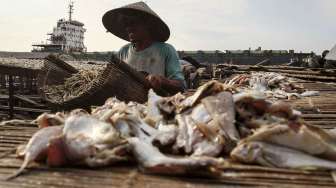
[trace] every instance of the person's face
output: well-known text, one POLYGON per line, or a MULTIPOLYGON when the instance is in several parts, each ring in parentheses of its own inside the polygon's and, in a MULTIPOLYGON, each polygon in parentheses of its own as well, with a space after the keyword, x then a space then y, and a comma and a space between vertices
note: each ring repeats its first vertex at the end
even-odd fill
POLYGON ((143 40, 147 38, 149 34, 147 27, 146 27, 143 19, 139 18, 134 17, 134 18, 127 19, 125 22, 125 28, 129 38, 130 42, 138 42, 143 40))

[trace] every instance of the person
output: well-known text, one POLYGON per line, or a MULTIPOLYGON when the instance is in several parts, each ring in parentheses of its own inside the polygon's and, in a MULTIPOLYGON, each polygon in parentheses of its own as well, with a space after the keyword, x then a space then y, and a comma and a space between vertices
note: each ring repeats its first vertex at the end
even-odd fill
POLYGON ((318 62, 319 62, 320 66, 323 68, 326 63, 326 59, 325 59, 327 54, 329 53, 329 50, 324 50, 322 53, 321 57, 318 62))
POLYGON ((182 68, 182 72, 184 76, 186 83, 186 87, 189 89, 195 89, 194 84, 195 86, 194 82, 198 80, 197 69, 195 66, 188 61, 183 58, 180 61, 179 59, 182 68))
POLYGON ((180 61, 182 67, 182 71, 184 75, 184 76, 187 86, 188 89, 195 89, 199 86, 200 82, 201 76, 205 71, 206 73, 206 66, 200 63, 195 59, 190 56, 184 56, 180 61))
POLYGON ((310 58, 309 56, 308 59, 306 60, 308 60, 305 65, 305 67, 310 68, 320 68, 319 58, 315 53, 311 52, 310 58))
POLYGON ((163 89, 172 94, 185 90, 185 81, 181 70, 181 66, 179 62, 178 54, 173 46, 167 43, 166 42, 170 36, 170 32, 169 28, 166 24, 148 5, 143 2, 137 2, 119 8, 113 9, 105 13, 102 19, 104 25, 107 30, 116 36, 129 42, 120 49, 118 55, 120 59, 138 71, 148 74, 146 78, 154 89, 163 89))
POLYGON ((324 60, 325 58, 324 68, 329 69, 336 69, 336 44, 330 51, 326 51, 325 54, 324 60))

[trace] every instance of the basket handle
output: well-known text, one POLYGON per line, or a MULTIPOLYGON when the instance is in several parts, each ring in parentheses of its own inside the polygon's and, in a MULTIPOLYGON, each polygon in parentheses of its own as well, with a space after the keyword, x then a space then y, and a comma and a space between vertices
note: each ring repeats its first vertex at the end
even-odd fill
POLYGON ((63 70, 69 73, 70 74, 78 73, 79 71, 75 68, 59 58, 58 58, 54 55, 50 54, 52 55, 48 55, 45 59, 52 63, 63 70))

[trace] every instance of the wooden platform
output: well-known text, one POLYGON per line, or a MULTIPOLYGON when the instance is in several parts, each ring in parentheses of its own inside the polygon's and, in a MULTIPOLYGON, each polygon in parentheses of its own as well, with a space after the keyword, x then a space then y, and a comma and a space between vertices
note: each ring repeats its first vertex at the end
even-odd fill
MULTIPOLYGON (((136 166, 124 164, 103 168, 93 169, 73 167, 69 168, 49 168, 44 165, 34 164, 29 167, 29 171, 14 180, 8 181, 0 181, 0 187, 23 187, 32 188, 47 187, 80 188, 142 187, 167 187, 171 188, 190 187, 278 187, 336 187, 336 186, 329 172, 305 171, 267 168, 258 166, 235 165, 224 167, 222 177, 217 179, 188 177, 174 177, 147 175, 143 174, 137 170, 136 166)), ((304 113, 303 118, 310 123, 325 128, 336 128, 336 85, 332 84, 307 81, 302 81, 303 86, 311 90, 319 90, 322 94, 319 96, 290 101, 296 108, 304 113)), ((0 129, 0 153, 27 141, 38 128, 27 126, 22 126, 18 127, 10 126, 2 126, 0 129)), ((12 155, 8 157, 0 160, 0 179, 2 179, 13 172, 18 169, 22 162, 12 155)))

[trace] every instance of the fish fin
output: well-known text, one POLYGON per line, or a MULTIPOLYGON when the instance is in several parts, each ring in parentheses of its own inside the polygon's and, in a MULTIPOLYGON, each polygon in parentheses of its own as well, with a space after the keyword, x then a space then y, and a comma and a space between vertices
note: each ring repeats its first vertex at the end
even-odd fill
POLYGON ((19 176, 28 165, 30 161, 29 158, 30 158, 29 155, 26 155, 24 161, 21 166, 19 170, 18 170, 13 174, 9 176, 4 179, 6 181, 8 181, 19 176))
POLYGON ((334 182, 336 183, 336 171, 331 171, 331 175, 334 182))

